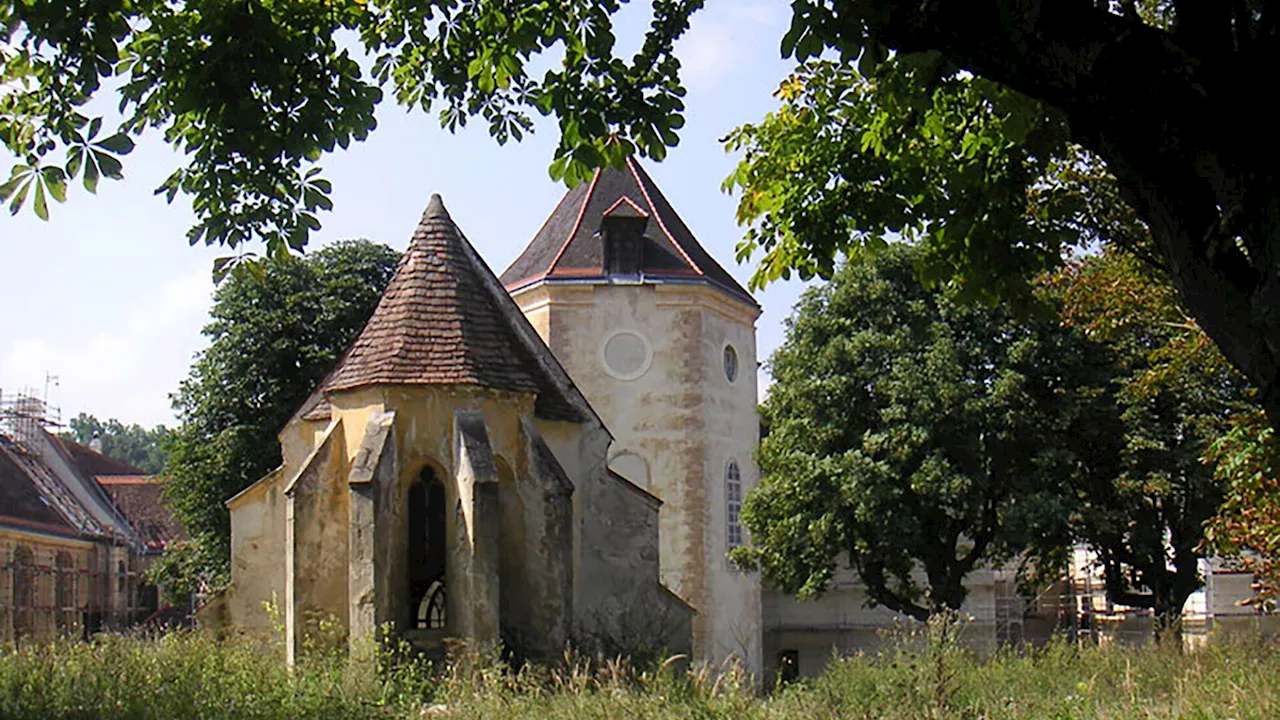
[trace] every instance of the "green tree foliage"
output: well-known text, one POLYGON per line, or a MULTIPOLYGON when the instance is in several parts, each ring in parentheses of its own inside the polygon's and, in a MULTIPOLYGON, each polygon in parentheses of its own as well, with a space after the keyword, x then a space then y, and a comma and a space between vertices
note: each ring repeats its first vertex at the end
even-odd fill
POLYGON ((67 424, 69 429, 63 436, 82 445, 88 446, 96 436, 102 443, 102 454, 134 466, 149 474, 158 474, 163 470, 168 455, 164 447, 170 435, 169 429, 160 424, 149 431, 137 424, 125 425, 115 418, 102 422, 92 415, 81 412, 67 424))
POLYGON ((1235 558, 1244 569, 1254 573, 1256 595, 1249 602, 1274 612, 1280 595, 1280 464, 1276 463, 1280 455, 1272 428, 1260 413, 1237 417, 1232 429, 1215 443, 1207 457, 1216 464, 1218 478, 1227 485, 1227 500, 1209 526, 1206 536, 1213 551, 1235 558))
POLYGON ((1261 124, 1261 99, 1244 77, 1259 65, 1274 64, 1280 6, 1270 2, 1221 3, 1210 0, 1015 3, 1002 0, 917 2, 882 0, 837 2, 799 0, 782 50, 803 63, 795 76, 781 87, 781 110, 730 135, 729 146, 747 154, 727 185, 742 192, 739 219, 751 227, 739 255, 764 252, 757 284, 790 273, 829 275, 838 256, 873 247, 894 233, 916 238, 927 248, 926 277, 958 277, 971 293, 1026 295, 1038 270, 1055 267, 1070 244, 1124 242, 1106 220, 1123 219, 1123 213, 1090 211, 1123 203, 1150 232, 1149 254, 1159 261, 1188 310, 1233 366, 1253 382, 1273 423, 1280 424, 1280 301, 1280 195, 1274 162, 1277 138, 1261 124), (1055 178, 1079 168, 1102 169, 1106 187, 1082 195, 1056 193, 1055 178), (827 47, 840 51, 839 59, 817 60, 827 47), (1048 189, 1054 202, 1036 201, 1048 189))
POLYGON ((764 253, 752 282, 754 288, 797 271, 802 277, 831 276, 839 256, 882 247, 894 234, 922 243, 925 276, 933 281, 957 274, 971 293, 1027 297, 1036 272, 1056 262, 1066 246, 1079 242, 1078 232, 1060 223, 1058 213, 1028 213, 1028 186, 1046 176, 1067 146, 1067 132, 1060 116, 993 82, 947 73, 947 64, 937 53, 900 59, 885 65, 872 83, 853 66, 830 61, 808 62, 780 88, 781 108, 761 123, 737 128, 726 140, 729 149, 745 151, 745 157, 724 186, 741 192, 737 219, 750 227, 739 249, 740 260, 764 253))
POLYGON ((394 270, 397 254, 385 246, 363 241, 346 241, 305 256, 267 264, 263 279, 237 272, 216 291, 211 322, 202 330, 211 343, 196 358, 189 375, 173 398, 180 423, 171 441, 166 494, 193 541, 168 559, 168 573, 191 584, 197 579, 214 586, 224 577, 229 546, 229 516, 223 502, 281 464, 277 434, 364 326, 394 270))
MULTIPOLYGON (((965 279, 970 292, 1018 290, 1066 244, 1059 216, 1024 218, 1017 187, 1034 195, 1047 168, 1069 161, 1068 137, 1114 178, 1116 193, 1152 231, 1153 248, 1192 314, 1233 365, 1255 384, 1272 423, 1280 422, 1280 200, 1275 158, 1280 137, 1268 126, 1268 95, 1250 80, 1275 68, 1280 6, 1270 0, 1041 0, 794 0, 792 24, 780 41, 781 54, 802 63, 836 56, 836 103, 867 104, 866 112, 835 112, 836 125, 807 145, 782 132, 735 136, 760 172, 735 174, 732 184, 744 187, 744 219, 759 224, 743 252, 757 244, 767 252, 763 278, 834 270, 833 252, 878 243, 887 232, 919 233, 937 258, 924 267, 965 279), (804 194, 775 181, 792 173, 790 157, 804 194), (825 171, 812 155, 828 155, 832 170, 825 171)), ((559 137, 551 174, 571 182, 633 150, 660 159, 679 140, 684 92, 673 47, 705 0, 656 0, 641 49, 629 60, 615 56, 614 17, 624 0, 551 0, 517 3, 482 0, 429 0, 413 3, 330 0, 158 3, 87 0, 72 7, 44 0, 0 0, 0 140, 18 160, 0 195, 16 211, 29 199, 42 217, 78 178, 92 192, 101 176, 119 177, 134 136, 154 127, 189 159, 158 188, 169 198, 189 195, 198 220, 188 239, 235 246, 258 237, 272 256, 303 246, 332 202, 318 163, 325 153, 372 133, 384 88, 407 108, 438 109, 441 124, 453 129, 478 116, 500 143, 524 135, 535 113, 557 117, 559 137), (105 86, 117 90, 124 123, 113 132, 85 110, 105 86)), ((762 126, 794 116, 782 111, 762 126)), ((249 255, 229 256, 222 269, 249 255)))
POLYGON ((1078 460, 1066 438, 1085 421, 1092 403, 1085 389, 1095 386, 1086 344, 1053 322, 1017 322, 1001 310, 958 301, 957 293, 928 289, 917 279, 919 252, 897 243, 859 263, 843 266, 828 285, 807 292, 788 324, 787 340, 770 361, 775 381, 761 410, 769 429, 759 449, 763 481, 746 499, 742 519, 751 532, 752 545, 735 551, 735 561, 760 569, 784 591, 810 597, 827 589, 838 560, 845 556, 867 586, 871 601, 921 619, 964 602, 964 577, 975 568, 1007 559, 1049 554, 1068 544, 1069 495, 1063 486, 1078 460))
POLYGON ((1001 307, 965 302, 959 287, 923 285, 917 272, 926 252, 894 243, 838 270, 830 283, 806 294, 789 323, 787 340, 770 362, 776 380, 762 409, 769 430, 760 447, 763 482, 747 499, 743 517, 754 543, 734 557, 760 569, 783 590, 805 596, 824 591, 840 558, 847 557, 876 603, 921 618, 964 601, 963 577, 978 565, 1025 560, 1051 575, 1062 550, 1077 541, 1088 545, 1102 568, 1110 600, 1155 611, 1161 629, 1175 626, 1187 597, 1204 584, 1197 564, 1204 556, 1204 528, 1223 500, 1223 484, 1200 458, 1227 429, 1230 415, 1250 410, 1249 389, 1179 305, 1174 291, 1132 254, 1112 251, 1080 259, 1042 285, 1038 299, 1060 314, 1012 315, 1001 307))
POLYGON ((1202 459, 1230 428, 1230 417, 1256 412, 1251 389, 1189 316, 1165 276, 1129 253, 1110 250, 1071 263, 1047 283, 1047 291, 1060 297, 1064 320, 1114 350, 1118 362, 1110 382, 1119 413, 1119 427, 1095 426, 1083 437, 1093 448, 1088 471, 1074 476, 1081 509, 1073 519, 1076 535, 1093 548, 1103 569, 1109 599, 1120 604, 1154 609, 1159 629, 1172 625, 1189 595, 1203 585, 1198 563, 1204 556, 1205 524, 1213 519, 1224 499, 1224 483, 1202 459))
POLYGON ((303 246, 332 201, 318 162, 324 154, 363 139, 376 128, 375 109, 387 90, 404 107, 438 112, 440 124, 453 130, 478 117, 500 144, 531 131, 533 114, 558 116, 560 139, 552 174, 574 181, 604 161, 618 162, 633 149, 661 159, 683 122, 683 93, 671 47, 703 0, 657 0, 641 49, 628 61, 615 57, 612 18, 622 0, 554 0, 522 3, 444 0, 411 3, 352 0, 244 1, 199 0, 178 4, 89 0, 73 5, 47 1, 7 0, 0 2, 0 61, 0 142, 19 160, 0 192, 15 212, 30 198, 38 216, 48 217, 48 199, 65 200, 68 184, 78 180, 92 193, 101 177, 119 178, 134 137, 153 127, 187 159, 157 190, 172 201, 178 193, 190 196, 198 221, 188 240, 233 246, 259 238, 272 256, 303 246), (103 119, 86 113, 90 99, 116 92, 123 122, 115 131, 102 130, 103 119), (555 62, 537 61, 547 52, 555 62), (620 142, 605 147, 611 134, 620 142))

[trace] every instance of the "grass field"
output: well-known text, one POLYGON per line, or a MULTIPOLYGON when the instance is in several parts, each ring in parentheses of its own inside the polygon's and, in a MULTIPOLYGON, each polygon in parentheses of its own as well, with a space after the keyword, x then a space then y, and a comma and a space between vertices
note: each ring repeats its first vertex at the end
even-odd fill
POLYGON ((1034 651, 1000 653, 983 660, 956 647, 904 643, 876 659, 861 656, 835 660, 823 677, 795 683, 771 695, 760 696, 746 679, 731 673, 653 671, 635 672, 618 663, 568 662, 555 670, 531 667, 515 674, 497 662, 467 662, 437 673, 415 663, 352 666, 334 657, 314 657, 290 674, 280 662, 277 648, 246 641, 219 641, 198 633, 177 633, 150 639, 104 636, 91 643, 60 642, 0 651, 0 717, 7 720, 197 718, 298 720, 302 718, 621 718, 629 720, 680 718, 770 718, 965 719, 1206 718, 1275 720, 1280 717, 1280 648, 1259 642, 1224 642, 1184 654, 1166 648, 1080 647, 1058 644, 1034 651))

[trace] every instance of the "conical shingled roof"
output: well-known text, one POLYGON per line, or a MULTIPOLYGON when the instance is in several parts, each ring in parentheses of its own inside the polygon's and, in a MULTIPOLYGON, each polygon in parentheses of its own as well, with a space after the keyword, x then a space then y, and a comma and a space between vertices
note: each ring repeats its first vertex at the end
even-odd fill
POLYGON ((650 219, 644 234, 642 273, 645 279, 706 282, 753 306, 759 307, 749 293, 705 251, 653 181, 633 157, 627 157, 625 168, 608 167, 596 171, 591 180, 569 190, 530 244, 500 277, 509 292, 543 280, 605 278, 603 240, 599 230, 605 215, 619 214, 650 219))
POLYGON ((578 414, 542 369, 530 356, 530 351, 513 330, 509 298, 496 298, 489 287, 500 288, 496 282, 485 284, 481 275, 492 273, 467 242, 450 217, 439 196, 434 194, 411 241, 369 322, 325 382, 325 393, 372 385, 468 385, 508 391, 536 393, 539 415, 569 420, 578 420, 578 414))

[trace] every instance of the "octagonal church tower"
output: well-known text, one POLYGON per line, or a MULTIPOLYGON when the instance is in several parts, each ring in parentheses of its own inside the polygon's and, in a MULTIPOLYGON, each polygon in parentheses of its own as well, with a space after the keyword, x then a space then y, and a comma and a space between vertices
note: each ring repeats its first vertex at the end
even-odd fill
POLYGON ((609 454, 609 467, 660 498, 660 569, 663 582, 694 608, 693 644, 697 659, 719 664, 734 655, 753 673, 761 670, 761 598, 758 577, 738 570, 725 558, 728 550, 744 541, 739 519, 742 497, 759 479, 753 456, 758 437, 755 322, 761 312, 757 303, 700 245, 662 193, 633 157, 621 168, 606 168, 567 193, 526 249, 500 277, 508 291, 616 438, 609 454))

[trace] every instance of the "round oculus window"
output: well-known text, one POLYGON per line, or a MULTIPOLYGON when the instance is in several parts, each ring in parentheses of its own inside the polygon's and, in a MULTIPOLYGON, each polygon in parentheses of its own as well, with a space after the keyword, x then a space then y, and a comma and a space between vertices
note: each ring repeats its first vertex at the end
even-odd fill
POLYGON ((607 372, 620 379, 636 379, 647 371, 652 358, 652 352, 648 342, 640 334, 625 330, 616 332, 607 339, 602 348, 603 361, 607 372))
POLYGON ((736 380, 739 368, 739 359, 735 348, 731 345, 726 345, 723 352, 723 366, 725 375, 728 381, 732 383, 736 380))

